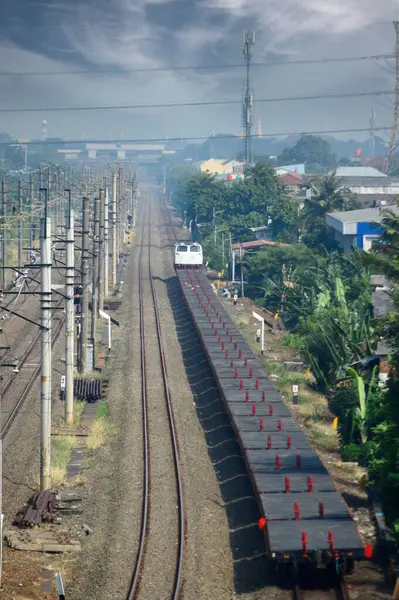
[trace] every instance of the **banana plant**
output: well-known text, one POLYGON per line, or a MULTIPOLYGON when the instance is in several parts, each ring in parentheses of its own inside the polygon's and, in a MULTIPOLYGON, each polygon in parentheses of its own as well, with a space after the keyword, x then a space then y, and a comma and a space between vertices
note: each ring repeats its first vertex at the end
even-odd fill
POLYGON ((347 374, 354 384, 356 393, 359 404, 354 411, 354 421, 358 427, 361 440, 362 443, 366 443, 368 440, 369 411, 368 410, 370 396, 374 389, 376 384, 378 367, 376 366, 373 370, 370 380, 366 386, 363 377, 353 368, 349 366, 347 374))

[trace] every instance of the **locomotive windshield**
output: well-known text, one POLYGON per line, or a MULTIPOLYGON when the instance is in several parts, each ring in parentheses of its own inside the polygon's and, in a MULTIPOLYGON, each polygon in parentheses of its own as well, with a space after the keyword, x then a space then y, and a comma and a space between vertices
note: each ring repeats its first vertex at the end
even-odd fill
POLYGON ((178 247, 177 245, 177 251, 180 252, 187 252, 188 249, 187 246, 183 245, 179 245, 178 247))
POLYGON ((193 246, 190 246, 190 251, 193 252, 200 252, 200 247, 195 245, 191 245, 193 246))

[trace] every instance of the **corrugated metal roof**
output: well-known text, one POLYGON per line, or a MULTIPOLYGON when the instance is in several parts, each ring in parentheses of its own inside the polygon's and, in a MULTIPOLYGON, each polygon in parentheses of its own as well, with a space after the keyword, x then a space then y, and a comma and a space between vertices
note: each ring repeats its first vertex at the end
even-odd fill
POLYGON ((301 163, 303 164, 287 165, 283 165, 277 168, 282 169, 292 173, 296 171, 300 174, 303 175, 305 174, 305 164, 301 163))
POLYGON ((399 184, 399 179, 394 177, 358 176, 345 176, 339 178, 341 185, 351 188, 357 187, 380 188, 398 188, 399 184))
POLYGON ((387 175, 378 170, 372 167, 348 167, 345 166, 336 168, 336 173, 337 177, 387 177, 387 175))
POLYGON ((391 205, 380 207, 359 209, 357 210, 328 213, 329 216, 343 223, 374 222, 381 222, 384 217, 385 210, 390 210, 399 216, 399 209, 397 205, 391 205))

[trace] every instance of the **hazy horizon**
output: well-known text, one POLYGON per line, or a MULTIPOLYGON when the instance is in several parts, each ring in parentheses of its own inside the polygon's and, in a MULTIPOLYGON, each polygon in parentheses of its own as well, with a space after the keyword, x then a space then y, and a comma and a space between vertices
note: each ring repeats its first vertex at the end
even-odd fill
MULTIPOLYGON (((283 6, 276 0, 115 0, 112 5, 104 0, 75 0, 68 3, 49 0, 4 0, 0 45, 4 57, 1 72, 64 71, 89 70, 86 74, 0 76, 2 87, 0 108, 19 108, 151 104, 240 100, 245 68, 212 70, 123 73, 123 70, 231 64, 242 64, 243 28, 255 29, 254 62, 275 62, 372 55, 393 53, 395 36, 392 20, 399 15, 399 1, 393 0, 380 7, 372 0, 286 0, 283 6)), ((389 126, 392 113, 392 96, 379 96, 256 104, 256 98, 368 92, 394 89, 393 60, 365 60, 301 65, 278 65, 253 68, 253 84, 255 99, 255 134, 257 117, 261 117, 263 134, 273 133, 368 128, 371 108, 376 110, 376 127, 389 126)), ((48 136, 80 139, 84 134, 95 139, 119 139, 206 136, 212 131, 240 133, 240 104, 228 105, 106 111, 11 113, 0 113, 0 129, 18 137, 39 138, 42 118, 48 121, 48 136)), ((342 134, 334 137, 364 139, 365 134, 342 134)))

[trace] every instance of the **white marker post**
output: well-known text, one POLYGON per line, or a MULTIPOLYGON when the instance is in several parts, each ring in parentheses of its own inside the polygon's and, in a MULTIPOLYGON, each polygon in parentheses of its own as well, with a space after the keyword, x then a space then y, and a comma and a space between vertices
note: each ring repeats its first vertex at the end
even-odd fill
POLYGON ((253 317, 257 319, 257 320, 261 322, 261 353, 263 356, 264 352, 264 318, 258 314, 254 312, 252 313, 253 317))
POLYGON ((293 401, 293 405, 297 405, 298 403, 298 394, 299 390, 298 385, 292 385, 293 401))
POLYGON ((111 350, 111 318, 107 313, 100 309, 99 312, 100 316, 106 319, 108 323, 108 350, 111 350))

